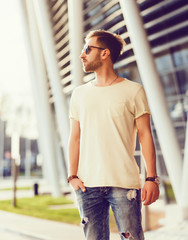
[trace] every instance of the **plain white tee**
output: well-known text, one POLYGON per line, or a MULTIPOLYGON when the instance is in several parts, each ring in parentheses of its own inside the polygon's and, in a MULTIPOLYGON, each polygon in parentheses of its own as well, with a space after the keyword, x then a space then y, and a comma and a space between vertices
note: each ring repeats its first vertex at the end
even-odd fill
POLYGON ((92 187, 109 186, 127 188, 133 188, 137 189, 141 188, 141 184, 139 174, 139 169, 134 156, 137 133, 135 119, 144 114, 150 114, 145 92, 141 85, 126 79, 121 82, 109 86, 99 87, 95 86, 90 82, 75 88, 71 97, 70 106, 70 117, 80 122, 81 137, 80 135, 80 148, 78 172, 77 175, 84 183, 85 187, 92 187))

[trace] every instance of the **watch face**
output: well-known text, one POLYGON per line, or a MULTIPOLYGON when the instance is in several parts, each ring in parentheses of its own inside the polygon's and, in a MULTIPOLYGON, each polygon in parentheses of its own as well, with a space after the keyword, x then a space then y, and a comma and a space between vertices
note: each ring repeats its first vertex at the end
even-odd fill
POLYGON ((155 179, 155 182, 158 184, 160 184, 160 177, 157 176, 155 179))

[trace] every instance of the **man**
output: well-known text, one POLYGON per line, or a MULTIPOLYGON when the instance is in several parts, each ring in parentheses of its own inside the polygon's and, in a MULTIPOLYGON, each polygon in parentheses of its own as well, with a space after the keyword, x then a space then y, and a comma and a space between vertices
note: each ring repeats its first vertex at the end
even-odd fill
POLYGON ((69 174, 68 181, 75 191, 85 235, 87 240, 109 240, 109 208, 111 205, 120 234, 121 239, 129 239, 140 240, 144 239, 141 223, 141 185, 139 175, 139 170, 134 157, 136 135, 137 131, 142 148, 142 152, 145 159, 147 171, 147 177, 142 192, 142 200, 146 206, 158 200, 159 194, 158 179, 156 171, 156 162, 155 151, 150 128, 150 114, 144 90, 140 84, 118 77, 113 68, 113 65, 122 51, 125 43, 121 37, 108 31, 101 30, 97 30, 89 33, 86 39, 86 43, 80 57, 82 58, 84 72, 95 72, 95 80, 78 87, 74 91, 71 98, 70 107, 71 130, 69 144, 69 174))

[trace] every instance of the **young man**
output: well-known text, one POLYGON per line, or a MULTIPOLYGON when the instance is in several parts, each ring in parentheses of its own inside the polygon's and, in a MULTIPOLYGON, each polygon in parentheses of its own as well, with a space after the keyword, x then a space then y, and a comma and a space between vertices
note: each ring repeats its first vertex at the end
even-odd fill
POLYGON ((86 39, 86 43, 80 57, 83 64, 83 68, 85 72, 95 72, 95 80, 78 87, 74 91, 71 98, 70 107, 71 131, 69 145, 69 174, 68 181, 75 191, 85 235, 87 240, 109 240, 109 208, 111 205, 120 234, 121 239, 126 239, 143 240, 144 238, 141 222, 141 185, 139 175, 139 170, 134 157, 136 135, 137 131, 142 148, 142 152, 145 159, 147 170, 147 177, 142 192, 142 200, 146 206, 158 200, 159 194, 159 188, 157 180, 155 151, 150 128, 150 114, 144 90, 140 84, 118 77, 113 68, 113 65, 122 51, 125 43, 121 37, 115 34, 102 30, 97 30, 89 33, 86 39))

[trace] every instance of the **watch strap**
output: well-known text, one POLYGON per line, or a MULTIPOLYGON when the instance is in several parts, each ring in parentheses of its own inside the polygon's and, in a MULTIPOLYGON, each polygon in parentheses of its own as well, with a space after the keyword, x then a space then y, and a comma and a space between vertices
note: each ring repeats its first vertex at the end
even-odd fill
POLYGON ((144 180, 147 181, 153 181, 154 182, 155 181, 155 177, 148 177, 144 180))
POLYGON ((158 176, 154 176, 156 177, 148 177, 144 180, 147 181, 151 181, 157 183, 159 186, 160 182, 160 177, 158 176))

